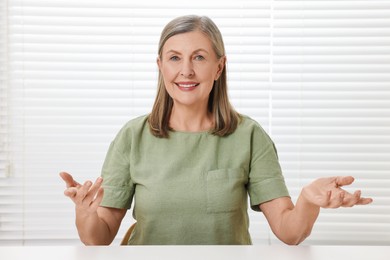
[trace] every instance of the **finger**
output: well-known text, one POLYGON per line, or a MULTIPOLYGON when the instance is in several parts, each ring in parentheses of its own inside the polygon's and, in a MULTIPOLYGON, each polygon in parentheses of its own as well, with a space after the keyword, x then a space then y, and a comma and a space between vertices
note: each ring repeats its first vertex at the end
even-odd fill
POLYGON ((64 195, 71 198, 72 200, 77 194, 77 190, 74 188, 69 188, 64 191, 64 195))
POLYGON ((346 195, 343 202, 343 207, 351 207, 357 204, 360 199, 361 193, 361 191, 357 190, 359 191, 355 191, 353 195, 348 193, 346 195))
POLYGON ((345 192, 343 191, 342 190, 334 200, 332 207, 333 208, 338 208, 342 206, 344 201, 345 196, 345 192))
POLYGON ((342 205, 345 194, 344 192, 332 192, 332 196, 329 199, 328 206, 327 204, 326 208, 337 208, 341 206, 342 205))
POLYGON ((331 201, 332 191, 327 191, 325 199, 321 206, 322 207, 326 208, 329 207, 331 201))
POLYGON ((77 195, 75 199, 79 203, 83 202, 88 193, 89 190, 92 185, 92 182, 88 180, 79 188, 77 195))
POLYGON ((84 199, 85 200, 93 201, 93 200, 97 194, 98 191, 102 184, 103 179, 100 177, 98 177, 94 184, 91 187, 86 195, 84 199))
POLYGON ((92 211, 96 211, 97 209, 100 205, 103 198, 104 193, 104 189, 101 187, 100 187, 97 192, 96 198, 93 201, 90 206, 90 208, 92 211))
POLYGON ((355 204, 358 205, 365 205, 369 204, 373 202, 373 199, 371 198, 360 198, 360 200, 355 204))
POLYGON ((70 173, 64 172, 60 172, 60 174, 59 174, 61 178, 65 181, 67 188, 72 187, 76 187, 81 185, 73 179, 72 175, 68 174, 70 173))
POLYGON ((338 187, 339 187, 352 184, 354 182, 354 178, 351 176, 340 176, 336 178, 335 182, 337 186, 338 187))

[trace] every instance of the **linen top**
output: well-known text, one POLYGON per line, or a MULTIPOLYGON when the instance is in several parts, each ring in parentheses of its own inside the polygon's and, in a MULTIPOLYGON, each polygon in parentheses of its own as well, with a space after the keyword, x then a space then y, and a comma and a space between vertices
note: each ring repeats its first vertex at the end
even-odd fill
POLYGON ((130 208, 134 199, 133 217, 138 222, 128 242, 133 245, 184 244, 188 245, 251 244, 251 238, 249 233, 248 196, 253 210, 259 211, 259 204, 280 197, 289 196, 282 174, 274 144, 259 124, 247 116, 243 116, 235 132, 225 137, 216 136, 208 132, 188 132, 170 131, 169 138, 159 138, 152 135, 145 115, 129 121, 119 132, 109 147, 102 171, 104 194, 101 206, 117 208, 130 208))

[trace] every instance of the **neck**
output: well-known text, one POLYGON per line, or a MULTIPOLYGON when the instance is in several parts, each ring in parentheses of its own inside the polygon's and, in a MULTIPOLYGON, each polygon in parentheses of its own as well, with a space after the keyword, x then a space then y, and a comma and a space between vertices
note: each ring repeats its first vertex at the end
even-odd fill
POLYGON ((203 109, 191 109, 187 107, 182 107, 178 108, 175 104, 172 109, 170 120, 170 127, 177 131, 194 132, 200 132, 210 130, 213 126, 213 118, 211 114, 207 111, 207 107, 203 109))

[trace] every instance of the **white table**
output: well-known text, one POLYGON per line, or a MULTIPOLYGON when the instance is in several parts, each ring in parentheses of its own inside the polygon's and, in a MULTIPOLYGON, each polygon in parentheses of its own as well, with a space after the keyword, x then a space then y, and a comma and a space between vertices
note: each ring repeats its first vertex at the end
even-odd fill
POLYGON ((271 246, 129 246, 89 247, 46 246, 24 247, 14 247, 8 246, 0 247, 0 259, 5 260, 90 260, 152 260, 173 260, 177 259, 184 260, 272 260, 390 260, 390 246, 295 246, 273 245, 271 246))

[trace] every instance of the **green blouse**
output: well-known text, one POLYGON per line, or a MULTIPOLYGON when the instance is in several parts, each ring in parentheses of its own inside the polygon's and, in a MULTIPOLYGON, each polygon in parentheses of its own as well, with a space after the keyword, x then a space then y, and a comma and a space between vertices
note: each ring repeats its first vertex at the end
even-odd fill
POLYGON ((252 209, 259 211, 259 204, 277 198, 289 195, 282 174, 273 142, 261 127, 253 120, 245 116, 234 133, 226 137, 219 137, 206 132, 193 133, 172 131, 169 138, 157 138, 150 133, 146 115, 127 122, 110 145, 102 171, 104 196, 101 206, 117 208, 130 208, 134 199, 133 217, 138 221, 128 244, 140 245, 155 244, 215 244, 251 244, 248 213, 248 193, 252 209))

